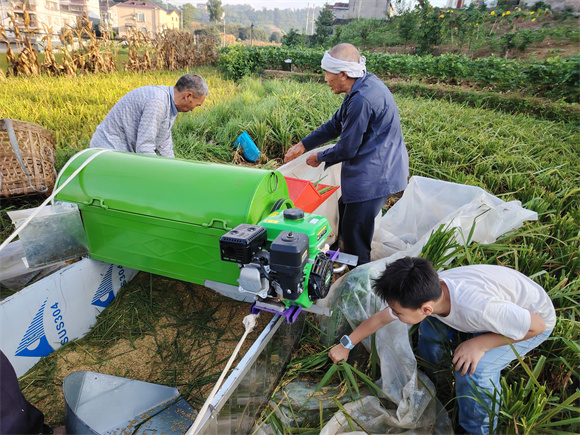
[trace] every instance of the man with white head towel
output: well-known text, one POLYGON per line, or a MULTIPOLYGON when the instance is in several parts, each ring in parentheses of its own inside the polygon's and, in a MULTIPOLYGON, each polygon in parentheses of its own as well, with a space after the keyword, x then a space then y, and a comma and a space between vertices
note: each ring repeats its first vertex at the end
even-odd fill
POLYGON ((365 59, 352 44, 344 43, 336 46, 324 54, 320 67, 325 71, 325 81, 335 94, 346 93, 342 105, 330 120, 289 149, 285 156, 286 163, 293 160, 302 154, 339 137, 335 145, 322 152, 312 153, 306 161, 309 166, 318 167, 323 161, 326 167, 342 162, 341 175, 342 196, 339 200, 339 235, 345 252, 358 256, 359 265, 370 262, 371 243, 374 231, 374 220, 389 196, 401 194, 407 184, 409 172, 408 154, 402 134, 398 110, 392 94, 384 83, 373 74, 366 72, 365 59))

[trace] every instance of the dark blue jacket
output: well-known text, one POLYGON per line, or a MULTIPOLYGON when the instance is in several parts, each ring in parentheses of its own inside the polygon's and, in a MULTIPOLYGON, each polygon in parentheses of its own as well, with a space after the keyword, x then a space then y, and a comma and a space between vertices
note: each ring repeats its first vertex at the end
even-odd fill
POLYGON ((340 136, 335 146, 318 154, 318 160, 326 163, 325 168, 342 161, 341 177, 342 199, 345 204, 365 201, 388 196, 406 189, 409 172, 409 164, 407 151, 402 134, 398 110, 392 94, 384 83, 373 74, 368 73, 355 81, 350 93, 346 95, 340 108, 329 121, 302 140, 306 150, 311 150, 340 136))

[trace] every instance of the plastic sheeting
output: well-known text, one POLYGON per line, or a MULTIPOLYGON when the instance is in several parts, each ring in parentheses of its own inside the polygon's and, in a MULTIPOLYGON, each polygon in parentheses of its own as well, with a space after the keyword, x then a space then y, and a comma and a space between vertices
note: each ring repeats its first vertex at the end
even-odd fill
MULTIPOLYGON (((522 208, 519 201, 505 202, 479 188, 420 177, 412 177, 402 198, 382 217, 374 235, 372 257, 377 260, 356 268, 335 283, 329 296, 324 301, 344 316, 353 329, 364 320, 385 306, 372 291, 372 280, 380 275, 387 264, 405 256, 418 256, 433 231, 441 225, 448 225, 456 229, 456 235, 467 237, 475 223, 471 240, 486 244, 494 242, 499 236, 522 225, 525 220, 537 220, 537 213, 522 208)), ((398 406, 395 413, 367 403, 354 402, 350 405, 351 411, 361 415, 361 421, 381 422, 379 433, 390 432, 392 428, 409 429, 421 432, 450 433, 452 429, 440 412, 441 406, 435 398, 434 386, 418 369, 408 336, 409 326, 396 321, 380 329, 376 334, 376 346, 380 361, 381 373, 381 387, 386 396, 398 406)), ((351 431, 341 423, 344 419, 338 412, 321 433, 347 433, 351 431)), ((363 341, 365 348, 370 349, 370 337, 363 341)))
POLYGON ((441 225, 450 225, 466 235, 470 232, 472 225, 476 221, 475 230, 471 240, 486 244, 492 243, 502 234, 519 227, 527 220, 537 220, 537 213, 523 208, 519 201, 506 202, 477 187, 448 182, 413 175, 402 198, 380 219, 373 238, 372 255, 373 260, 388 258, 396 253, 399 258, 403 256, 417 256, 433 232, 441 225))
MULTIPOLYGON (((537 220, 537 214, 522 207, 519 201, 506 202, 486 192, 481 188, 415 176, 410 180, 402 198, 381 218, 377 218, 371 253, 372 262, 356 268, 335 282, 328 296, 317 304, 331 308, 334 313, 332 318, 320 318, 321 328, 331 343, 337 341, 346 320, 352 329, 374 313, 385 307, 372 290, 372 280, 380 275, 387 264, 405 256, 418 256, 433 232, 443 225, 448 225, 456 230, 456 235, 465 239, 475 225, 471 240, 486 244, 493 243, 499 236, 519 227, 527 220, 537 220)), ((394 321, 376 333, 376 347, 380 358, 381 376, 380 385, 384 393, 396 406, 396 411, 384 409, 373 396, 347 404, 346 409, 372 433, 452 433, 452 428, 445 412, 435 396, 434 387, 427 377, 417 370, 417 365, 408 336, 409 325, 394 321)), ((325 184, 340 184, 340 165, 335 165, 325 172, 322 165, 314 169, 305 164, 306 157, 312 152, 319 152, 319 148, 280 168, 284 175, 315 181, 326 175, 325 184)), ((353 433, 340 410, 322 430, 321 434, 353 433)), ((337 207, 339 191, 315 212, 328 217, 333 228, 338 228, 337 207)), ((370 337, 362 343, 370 351, 370 337)))
MULTIPOLYGON (((396 320, 377 331, 375 343, 380 362, 381 378, 377 383, 387 398, 397 406, 395 411, 386 409, 373 401, 375 397, 368 397, 350 404, 347 409, 360 417, 361 422, 372 423, 372 428, 365 425, 365 429, 370 430, 374 433, 399 433, 401 429, 417 430, 421 433, 438 433, 445 434, 452 433, 452 428, 446 412, 441 412, 442 406, 435 397, 435 390, 429 379, 421 372, 417 370, 417 365, 408 335, 409 326, 396 320)), ((370 279, 377 278, 385 266, 377 267, 377 261, 354 269, 335 283, 334 291, 341 296, 335 299, 334 311, 344 316, 353 329, 371 315, 385 307, 372 290, 370 279)), ((349 425, 339 411, 320 434, 350 433, 349 425)), ((369 337, 361 342, 370 353, 371 340, 369 337)))

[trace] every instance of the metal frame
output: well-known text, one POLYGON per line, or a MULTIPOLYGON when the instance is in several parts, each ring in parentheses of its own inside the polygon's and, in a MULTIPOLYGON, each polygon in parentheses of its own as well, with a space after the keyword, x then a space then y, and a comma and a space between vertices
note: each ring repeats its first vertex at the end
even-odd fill
POLYGON ((290 357, 292 349, 301 337, 304 324, 304 315, 292 324, 287 324, 284 316, 275 315, 239 363, 233 370, 217 393, 207 411, 197 432, 199 434, 225 434, 229 426, 230 433, 246 433, 250 431, 255 422, 256 418, 250 416, 251 413, 256 417, 270 399, 270 395, 276 386, 290 357), (258 386, 255 377, 256 372, 263 388, 259 394, 246 390, 258 386))

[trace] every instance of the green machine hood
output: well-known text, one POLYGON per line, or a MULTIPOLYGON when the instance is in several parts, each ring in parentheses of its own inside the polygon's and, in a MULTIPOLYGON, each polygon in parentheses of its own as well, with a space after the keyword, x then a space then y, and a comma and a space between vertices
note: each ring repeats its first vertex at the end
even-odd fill
POLYGON ((221 261, 218 238, 239 224, 257 224, 274 210, 292 207, 285 179, 279 172, 248 167, 199 162, 122 152, 90 149, 76 154, 62 170, 57 181, 57 187, 61 186, 86 162, 86 166, 57 194, 56 200, 78 204, 88 241, 90 258, 200 284, 207 280, 236 285, 239 271, 235 264, 221 261))
MULTIPOLYGON (((57 200, 99 207, 163 219, 206 226, 219 226, 218 222, 222 222, 231 229, 240 223, 255 224, 271 212, 278 201, 289 201, 288 187, 284 178, 279 172, 248 167, 199 162, 122 152, 110 151, 97 156, 57 195, 57 200)), ((73 157, 57 181, 59 186, 85 161, 100 150, 96 149, 80 153, 73 157)))

